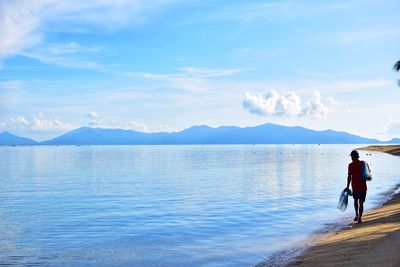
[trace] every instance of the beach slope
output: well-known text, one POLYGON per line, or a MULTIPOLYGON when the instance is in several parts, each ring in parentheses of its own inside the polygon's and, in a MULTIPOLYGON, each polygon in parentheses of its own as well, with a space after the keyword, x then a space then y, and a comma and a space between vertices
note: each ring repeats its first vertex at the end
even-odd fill
MULTIPOLYGON (((307 250, 300 256, 291 261, 287 266, 389 266, 400 266, 400 193, 391 197, 393 198, 380 207, 367 212, 363 217, 363 224, 351 224, 349 227, 329 235, 307 250)), ((361 150, 376 151, 388 153, 394 155, 400 155, 400 145, 393 145, 391 146, 371 146, 358 149, 361 150)))
POLYGON ((307 250, 304 254, 290 262, 287 266, 400 266, 400 195, 398 194, 381 207, 370 211, 364 216, 364 223, 360 224, 352 224, 347 228, 332 234, 321 240, 314 246, 307 250))

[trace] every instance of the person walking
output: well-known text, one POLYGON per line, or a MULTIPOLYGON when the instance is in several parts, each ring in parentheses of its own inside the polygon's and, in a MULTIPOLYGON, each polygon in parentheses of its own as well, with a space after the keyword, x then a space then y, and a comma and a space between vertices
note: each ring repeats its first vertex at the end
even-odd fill
MULTIPOLYGON (((363 164, 367 164, 359 160, 359 154, 356 150, 352 150, 350 154, 352 161, 348 166, 348 170, 347 185, 344 190, 349 190, 349 186, 351 182, 353 192, 355 215, 354 221, 358 223, 362 223, 362 217, 364 209, 364 204, 366 197, 367 190, 367 186, 366 181, 362 179, 362 174, 363 164)), ((368 164, 367 166, 368 170, 369 168, 368 164)))

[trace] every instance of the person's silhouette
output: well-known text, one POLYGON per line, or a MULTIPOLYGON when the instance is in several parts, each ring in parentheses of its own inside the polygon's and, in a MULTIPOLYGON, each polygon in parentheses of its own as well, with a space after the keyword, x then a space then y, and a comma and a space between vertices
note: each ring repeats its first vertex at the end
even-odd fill
MULTIPOLYGON (((348 170, 347 185, 344 190, 349 190, 349 186, 351 182, 353 192, 355 215, 354 221, 358 223, 362 223, 362 218, 364 207, 364 203, 366 198, 367 188, 366 181, 362 179, 362 174, 363 162, 359 160, 359 153, 355 150, 353 150, 350 155, 353 161, 348 165, 348 170)), ((365 163, 368 169, 369 169, 368 163, 365 163)))

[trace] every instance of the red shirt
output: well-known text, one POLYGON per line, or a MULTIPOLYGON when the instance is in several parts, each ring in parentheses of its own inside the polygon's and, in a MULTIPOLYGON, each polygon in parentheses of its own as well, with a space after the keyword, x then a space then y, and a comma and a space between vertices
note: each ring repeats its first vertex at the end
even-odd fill
POLYGON ((357 161, 351 162, 348 166, 348 174, 351 175, 351 183, 353 191, 366 191, 367 189, 367 187, 366 182, 361 181, 362 171, 362 162, 358 160, 357 161))

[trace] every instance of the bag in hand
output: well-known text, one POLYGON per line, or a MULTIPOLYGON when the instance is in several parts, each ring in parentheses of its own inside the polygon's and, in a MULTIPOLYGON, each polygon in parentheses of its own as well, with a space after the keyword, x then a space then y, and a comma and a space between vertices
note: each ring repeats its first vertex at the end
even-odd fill
POLYGON ((372 177, 370 169, 368 163, 364 161, 362 161, 362 172, 361 181, 365 182, 367 181, 371 181, 372 179, 372 177))

